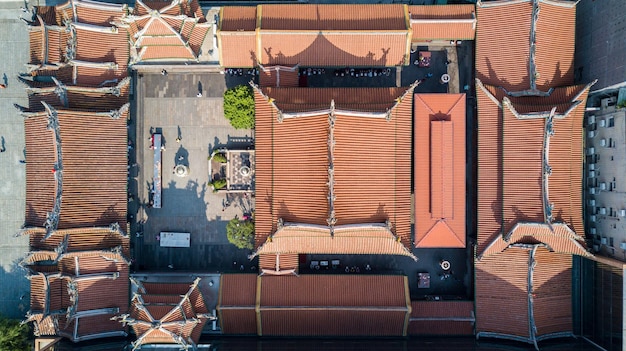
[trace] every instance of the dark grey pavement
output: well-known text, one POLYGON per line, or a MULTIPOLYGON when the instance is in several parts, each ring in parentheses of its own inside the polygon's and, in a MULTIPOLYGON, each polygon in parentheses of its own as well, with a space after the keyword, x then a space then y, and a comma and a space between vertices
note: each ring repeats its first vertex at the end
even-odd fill
POLYGON ((577 82, 588 83, 598 78, 597 84, 591 90, 597 90, 626 81, 626 22, 626 6, 623 0, 583 0, 578 3, 576 13, 576 41, 575 64, 575 76, 577 82))
POLYGON ((159 71, 137 73, 136 108, 129 131, 134 147, 130 154, 131 164, 136 160, 137 165, 131 168, 129 190, 136 195, 129 205, 130 212, 134 217, 131 222, 146 221, 141 225, 133 224, 131 229, 136 265, 139 270, 157 270, 221 272, 232 270, 239 271, 241 263, 246 271, 251 271, 255 263, 248 260, 249 250, 240 250, 229 243, 226 237, 226 224, 230 219, 250 212, 254 207, 253 198, 241 194, 232 196, 227 200, 225 193, 213 193, 209 184, 208 158, 214 149, 222 147, 242 147, 252 143, 252 130, 235 130, 223 116, 223 94, 226 88, 224 74, 203 72, 193 73, 171 72, 164 76, 159 71), (149 207, 150 190, 153 180, 153 156, 154 150, 150 149, 150 130, 162 133, 166 148, 162 152, 162 209, 149 207), (162 248, 157 237, 163 231, 191 232, 191 248, 162 248), (179 177, 172 172, 178 162, 187 165, 190 170, 188 177, 179 177), (137 231, 142 233, 141 238, 136 235, 137 231))
POLYGON ((0 153, 0 313, 14 318, 23 318, 25 313, 29 308, 29 283, 25 276, 25 272, 16 264, 28 252, 28 237, 14 237, 24 223, 25 194, 25 165, 19 161, 25 158, 24 124, 23 118, 13 106, 14 104, 27 105, 27 95, 22 84, 17 80, 18 74, 27 71, 24 65, 29 59, 29 43, 27 26, 17 18, 22 14, 19 6, 24 6, 24 2, 12 2, 2 1, 0 5, 0 42, 2 46, 0 53, 0 79, 7 87, 0 90, 0 149, 5 151, 0 153))

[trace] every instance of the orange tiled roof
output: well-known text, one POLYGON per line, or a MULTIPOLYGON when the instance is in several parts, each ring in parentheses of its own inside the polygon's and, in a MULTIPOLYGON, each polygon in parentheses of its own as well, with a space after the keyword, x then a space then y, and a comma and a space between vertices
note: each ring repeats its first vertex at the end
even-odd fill
POLYGON ((299 75, 297 66, 292 67, 278 66, 273 66, 265 67, 261 66, 259 70, 259 87, 299 87, 299 75))
POLYGON ((182 347, 198 343, 202 330, 208 318, 208 311, 198 285, 201 278, 197 278, 192 284, 178 283, 152 283, 133 281, 137 286, 137 294, 131 299, 131 312, 118 318, 121 323, 131 326, 137 336, 137 340, 132 344, 135 349, 144 344, 157 344, 161 343, 178 344, 182 347))
POLYGON ((399 242, 391 231, 383 224, 356 225, 338 226, 334 227, 331 236, 330 227, 285 223, 257 250, 256 254, 296 254, 300 253, 315 254, 380 254, 409 256, 416 259, 408 249, 399 242))
POLYGON ((299 254, 295 253, 296 254, 285 253, 287 254, 259 254, 259 267, 261 271, 261 274, 282 275, 297 274, 299 269, 299 254))
POLYGON ((404 245, 408 247, 410 242, 410 145, 405 142, 410 139, 411 99, 403 98, 399 89, 319 89, 267 88, 267 96, 256 89, 257 187, 257 194, 267 200, 257 202, 256 215, 256 238, 257 246, 265 242, 270 233, 276 230, 276 225, 279 218, 287 222, 327 225, 330 210, 328 205, 329 153, 328 149, 329 127, 329 115, 331 100, 335 100, 336 120, 334 127, 334 187, 336 198, 334 205, 338 225, 347 224, 380 223, 391 220, 394 234, 400 237, 404 245), (370 187, 371 180, 383 174, 394 180, 394 187, 370 187), (280 111, 281 105, 291 111, 309 111, 306 117, 280 111), (359 109, 340 110, 343 106, 352 107, 357 100, 370 102, 373 106, 363 102, 359 109), (356 172, 355 165, 367 165, 356 172), (356 138, 355 131, 367 138, 356 138), (369 149, 369 154, 364 154, 359 150, 369 149), (306 140, 301 138, 302 133, 309 135, 306 140), (371 112, 381 109, 385 112, 371 112), (393 97, 392 91, 399 93, 393 97), (370 96, 372 101, 363 98, 370 96))
POLYGON ((97 338, 117 336, 126 336, 125 328, 118 324, 102 323, 104 317, 108 318, 125 311, 128 299, 128 262, 119 254, 101 251, 85 251, 77 253, 69 253, 60 255, 54 265, 55 270, 45 273, 39 273, 37 262, 29 262, 31 289, 31 309, 27 315, 27 320, 34 322, 35 335, 61 335, 75 342, 97 338))
POLYGON ((87 0, 74 0, 70 2, 75 10, 75 21, 78 22, 107 27, 113 22, 119 21, 123 16, 127 14, 128 8, 126 4, 116 4, 87 0))
POLYGON ((129 237, 115 225, 107 227, 77 228, 54 231, 49 238, 45 238, 47 233, 45 228, 26 228, 21 231, 21 235, 29 235, 30 247, 31 250, 44 250, 53 251, 63 245, 67 252, 91 250, 99 250, 110 249, 118 247, 122 248, 122 254, 126 257, 130 257, 129 245, 129 237))
POLYGON ((349 66, 392 66, 404 64, 408 57, 408 39, 409 35, 407 14, 403 5, 344 5, 291 4, 287 5, 260 5, 254 10, 250 8, 238 8, 223 10, 218 35, 221 44, 220 61, 223 67, 252 67, 258 64, 267 65, 349 66))
POLYGON ((474 305, 472 301, 411 301, 411 312, 408 331, 409 335, 473 335, 475 319, 474 314, 474 305))
POLYGON ((225 32, 241 32, 245 31, 250 32, 254 32, 256 28, 257 18, 257 6, 224 6, 219 10, 221 11, 220 18, 220 29, 225 32))
POLYGON ((268 336, 396 336, 405 335, 411 308, 408 293, 408 282, 406 276, 348 275, 316 275, 282 276, 234 274, 223 275, 220 284, 220 298, 217 308, 220 313, 220 323, 229 330, 245 334, 255 333, 268 336))
POLYGON ((567 223, 576 233, 582 234, 582 182, 582 124, 586 97, 592 84, 555 88, 549 96, 507 97, 501 90, 477 80, 478 113, 479 123, 478 148, 478 253, 482 251, 498 234, 507 232, 519 221, 543 222, 550 214, 546 205, 552 204, 552 221, 567 223), (553 136, 546 137, 546 120, 552 107, 557 107, 552 123, 553 136), (544 153, 551 172, 544 174, 544 153), (559 105, 568 105, 566 109, 559 110, 559 105), (534 163, 534 174, 528 171, 534 163))
POLYGON ((474 4, 467 4, 463 5, 420 5, 408 6, 408 10, 410 14, 410 21, 412 32, 412 41, 451 40, 473 40, 475 36, 476 25, 475 8, 474 4))
POLYGON ((255 274, 222 274, 220 278, 220 289, 217 306, 217 310, 220 323, 220 328, 224 334, 257 334, 256 317, 255 305, 256 307, 257 280, 261 278, 255 274))
POLYGON ((476 262, 476 326, 477 336, 490 336, 532 343, 548 338, 568 336, 572 336, 571 283, 571 272, 572 262, 571 255, 552 253, 541 247, 531 246, 531 248, 512 248, 501 253, 486 257, 476 262))
POLYGON ((541 90, 556 86, 573 84, 573 63, 575 12, 575 2, 544 0, 537 0, 538 14, 535 22, 533 18, 533 4, 531 0, 508 2, 510 1, 499 1, 479 2, 477 6, 478 23, 476 37, 476 77, 485 83, 501 86, 510 91, 517 91, 531 89, 530 69, 535 70, 536 87, 541 90), (531 28, 534 28, 536 49, 534 53, 531 49, 531 28), (492 55, 497 51, 499 55, 492 55))
POLYGON ((549 250, 553 252, 574 254, 589 257, 592 255, 585 249, 584 238, 576 234, 565 223, 554 223, 550 225, 541 223, 528 223, 518 222, 505 236, 496 238, 480 255, 478 259, 504 251, 511 245, 520 244, 525 244, 532 245, 541 243, 546 245, 549 250))
POLYGON ((370 4, 359 5, 343 4, 282 4, 278 5, 260 5, 259 10, 261 17, 260 29, 273 30, 282 30, 291 31, 295 30, 308 31, 351 31, 358 30, 367 31, 406 30, 406 19, 403 5, 397 4, 390 5, 370 4))
POLYGON ((34 87, 27 89, 29 101, 28 112, 39 112, 44 110, 45 106, 41 103, 42 101, 51 106, 58 109, 68 108, 74 110, 89 111, 106 112, 120 109, 124 104, 128 103, 130 90, 130 78, 126 77, 114 86, 97 88, 93 87, 89 87, 68 85, 54 85, 41 88, 34 87), (64 94, 59 94, 60 90, 64 94))
POLYGON ((415 182, 415 237, 416 247, 465 247, 465 102, 465 94, 415 94, 414 100, 415 182))
POLYGON ((206 20, 196 0, 188 2, 180 2, 176 1, 168 2, 160 1, 144 2, 137 0, 135 10, 133 15, 123 18, 120 25, 128 28, 130 39, 134 49, 131 53, 132 62, 152 60, 197 60, 200 54, 200 48, 210 28, 210 24, 206 20))
POLYGON ((408 290, 406 276, 349 275, 328 275, 277 276, 263 276, 259 283, 259 335, 319 336, 324 335, 351 336, 361 335, 365 336, 386 335, 392 336, 406 335, 405 321, 410 313, 409 298, 406 294, 408 290), (350 294, 344 293, 351 290, 350 294))
POLYGON ((511 113, 510 109, 504 107, 503 118, 503 153, 502 157, 503 211, 503 231, 508 232, 514 224, 520 221, 543 222, 544 218, 542 179, 543 171, 543 151, 546 119, 542 118, 534 119, 519 119, 511 113))
POLYGON ((118 111, 120 115, 114 118, 108 113, 81 112, 66 110, 56 110, 56 114, 48 111, 29 115, 25 118, 27 161, 26 226, 42 227, 46 221, 47 213, 53 213, 50 222, 51 228, 65 229, 90 226, 106 226, 112 223, 119 223, 125 231, 126 217, 127 149, 126 126, 128 109, 124 107, 118 111), (47 129, 48 122, 53 114, 59 126, 58 131, 47 129), (61 149, 58 148, 57 137, 61 140, 61 149), (62 194, 63 202, 59 201, 62 194))

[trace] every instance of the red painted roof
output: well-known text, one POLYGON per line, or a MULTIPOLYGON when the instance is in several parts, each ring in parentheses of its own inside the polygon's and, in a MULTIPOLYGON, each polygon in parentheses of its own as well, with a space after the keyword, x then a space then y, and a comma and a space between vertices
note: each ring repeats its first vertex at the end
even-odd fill
POLYGON ((417 247, 465 247, 465 94, 414 94, 414 132, 415 152, 414 156, 415 188, 415 241, 417 247))

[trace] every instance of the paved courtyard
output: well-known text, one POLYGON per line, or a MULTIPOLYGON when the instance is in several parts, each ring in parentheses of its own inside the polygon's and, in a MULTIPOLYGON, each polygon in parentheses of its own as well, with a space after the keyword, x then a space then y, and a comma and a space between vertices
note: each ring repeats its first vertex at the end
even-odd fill
POLYGON ((25 73, 25 64, 29 59, 29 46, 27 26, 17 18, 22 13, 20 7, 25 3, 2 1, 0 5, 0 42, 2 46, 0 53, 0 79, 7 87, 0 90, 0 109, 4 112, 0 113, 0 149, 4 151, 0 156, 0 314, 21 319, 29 308, 29 282, 25 277, 25 273, 17 264, 24 256, 28 250, 28 237, 14 237, 24 223, 25 203, 25 165, 19 162, 25 159, 24 123, 23 118, 12 105, 17 104, 27 107, 27 95, 22 84, 17 79, 19 73, 25 73))
POLYGON ((129 128, 129 134, 133 148, 130 153, 129 190, 133 195, 133 200, 129 203, 132 227, 131 231, 136 261, 138 270, 197 270, 219 272, 234 270, 239 271, 243 263, 245 271, 251 271, 255 263, 246 259, 250 251, 237 249, 226 239, 226 224, 231 219, 254 210, 253 198, 242 193, 227 197, 224 193, 214 193, 209 184, 209 157, 214 148, 244 148, 252 144, 252 130, 235 130, 223 116, 223 93, 226 89, 224 75, 217 73, 185 73, 169 72, 165 75, 158 71, 137 73, 136 114, 129 128), (152 208, 149 203, 154 172, 153 165, 154 150, 150 149, 151 143, 151 132, 162 134, 165 148, 162 152, 162 208, 152 208), (159 246, 159 232, 191 232, 190 248, 167 248, 159 246), (189 176, 179 177, 172 172, 176 164, 183 164, 189 168, 189 176))

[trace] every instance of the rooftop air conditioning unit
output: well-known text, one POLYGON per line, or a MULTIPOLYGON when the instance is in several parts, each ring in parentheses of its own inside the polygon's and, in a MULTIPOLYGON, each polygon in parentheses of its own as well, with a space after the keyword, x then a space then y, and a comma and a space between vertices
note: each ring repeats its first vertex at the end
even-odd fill
POLYGON ((606 190, 607 186, 606 182, 601 182, 600 185, 600 190, 604 190, 602 191, 606 190))
POLYGON ((621 209, 620 212, 620 216, 622 217, 626 217, 626 209, 621 209))
POLYGON ((621 244, 620 242, 620 247, 622 250, 626 250, 626 242, 622 242, 621 244))
POLYGON ((595 223, 596 221, 596 217, 595 215, 591 215, 590 218, 590 222, 595 223))
POLYGON ((591 130, 593 131, 588 131, 588 138, 594 138, 596 134, 596 131, 591 130))
POLYGON ((591 170, 592 171, 596 169, 596 165, 594 163, 590 163, 589 165, 588 163, 589 170, 591 170))
POLYGON ((607 211, 606 212, 606 207, 600 207, 598 213, 601 215, 606 215, 607 211))
POLYGON ((591 125, 595 123, 595 115, 590 115, 588 118, 587 123, 588 121, 588 125, 591 125))
POLYGON ((596 228, 590 228, 590 234, 592 235, 596 235, 596 228))
POLYGON ((603 245, 607 245, 608 241, 607 237, 602 237, 601 240, 601 244, 603 245))
POLYGON ((598 123, 599 127, 604 127, 602 128, 606 127, 606 121, 603 117, 602 119, 600 119, 598 123))
POLYGON ((595 203, 595 199, 590 199, 588 202, 590 206, 595 206, 596 202, 595 203))
POLYGON ((603 147, 607 147, 607 142, 606 138, 602 138, 600 144, 603 147))
POLYGON ((589 191, 590 195, 594 195, 598 193, 599 193, 598 189, 594 187, 590 187, 592 188, 589 188, 589 191))
POLYGON ((594 147, 590 147, 587 151, 587 154, 590 155, 594 155, 595 153, 595 149, 594 147))
POLYGON ((594 170, 590 170, 589 173, 589 178, 595 178, 596 175, 594 170))

